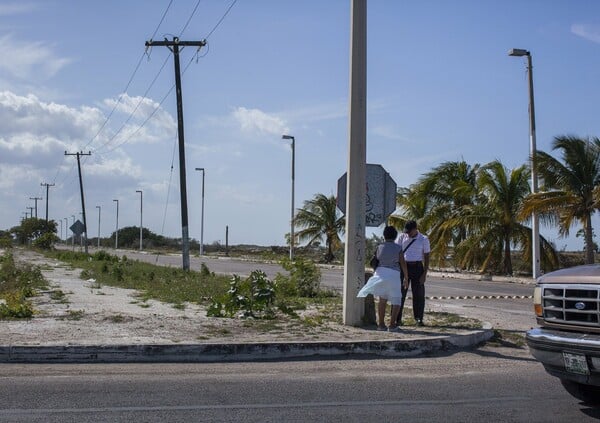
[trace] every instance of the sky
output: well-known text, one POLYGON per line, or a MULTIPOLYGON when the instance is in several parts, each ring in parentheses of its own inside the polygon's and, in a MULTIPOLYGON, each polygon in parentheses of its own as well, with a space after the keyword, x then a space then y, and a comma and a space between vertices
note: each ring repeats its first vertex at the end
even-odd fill
MULTIPOLYGON (((202 174, 194 168, 205 168, 204 243, 225 242, 225 229, 229 227, 229 244, 284 245, 290 222, 291 176, 291 147, 281 134, 292 134, 296 139, 295 207, 319 193, 336 196, 337 179, 347 170, 350 0, 130 0, 126 1, 36 0, 1 0, 0 9, 0 230, 16 226, 38 196, 38 217, 45 217, 46 190, 40 183, 54 183, 49 192, 49 218, 71 224, 81 211, 76 158, 63 153, 92 152, 81 159, 89 236, 97 237, 99 211, 101 236, 108 236, 116 229, 116 198, 119 202, 119 227, 140 225, 140 196, 135 190, 143 190, 143 225, 159 235, 181 237, 181 224, 177 143, 177 115, 172 54, 166 47, 144 48, 146 40, 208 40, 204 48, 187 47, 180 51, 190 237, 200 238, 202 174)), ((367 162, 381 164, 401 188, 405 187, 442 162, 459 160, 483 164, 497 159, 510 169, 528 162, 529 132, 526 58, 508 57, 508 49, 519 48, 532 51, 538 149, 551 152, 552 138, 559 135, 600 136, 597 101, 600 96, 600 2, 589 0, 422 0, 368 0, 367 162)), ((573 227, 569 238, 558 238, 554 228, 541 227, 541 234, 561 248, 581 251, 583 240, 573 236, 580 227, 573 227)))

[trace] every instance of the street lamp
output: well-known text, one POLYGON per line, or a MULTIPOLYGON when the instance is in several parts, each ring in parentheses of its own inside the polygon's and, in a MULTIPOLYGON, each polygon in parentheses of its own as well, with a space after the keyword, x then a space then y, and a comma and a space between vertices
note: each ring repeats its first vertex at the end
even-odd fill
POLYGON ((292 155, 291 174, 291 210, 290 233, 290 250, 289 255, 291 261, 294 257, 294 192, 295 170, 295 140, 294 136, 286 135, 282 135, 282 139, 287 140, 291 140, 292 155))
MULTIPOLYGON (((536 160, 536 135, 535 118, 534 97, 532 67, 532 58, 529 51, 522 49, 511 49, 508 54, 509 56, 520 57, 527 56, 527 63, 529 90, 529 109, 530 131, 530 155, 531 177, 531 190, 533 194, 538 193, 538 184, 536 160)), ((540 276, 540 252, 539 223, 537 214, 534 210, 532 213, 532 267, 533 278, 536 279, 540 276)))
POLYGON ((100 233, 101 215, 101 206, 96 206, 96 207, 98 210, 98 239, 97 244, 98 250, 100 247, 100 233))
POLYGON ((201 206, 201 226, 200 247, 199 253, 201 257, 204 253, 203 244, 204 221, 204 193, 205 173, 205 169, 203 168, 195 168, 196 171, 201 171, 202 173, 202 185, 201 206))
POLYGON ((116 202, 116 221, 115 240, 115 250, 119 249, 118 248, 118 231, 119 227, 118 225, 119 205, 119 200, 117 199, 113 199, 113 202, 116 202))
POLYGON ((143 241, 142 229, 143 223, 143 198, 143 194, 142 190, 135 190, 137 191, 135 192, 140 194, 140 251, 142 251, 143 247, 142 241, 143 241))
POLYGON ((68 217, 66 218, 61 219, 61 221, 64 220, 65 222, 65 245, 66 245, 68 237, 68 217))
MULTIPOLYGON (((74 232, 72 235, 72 248, 73 252, 75 250, 74 247, 74 232)), ((72 215, 73 222, 73 226, 75 222, 75 215, 72 215)))

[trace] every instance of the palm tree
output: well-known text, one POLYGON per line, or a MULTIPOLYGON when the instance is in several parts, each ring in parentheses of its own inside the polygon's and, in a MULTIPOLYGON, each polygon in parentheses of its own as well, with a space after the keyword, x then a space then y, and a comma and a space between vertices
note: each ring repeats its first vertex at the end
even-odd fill
POLYGON ((556 136, 552 145, 553 150, 560 150, 562 154, 562 162, 543 151, 537 151, 535 156, 538 173, 542 180, 541 192, 530 195, 524 202, 521 211, 521 216, 529 216, 533 211, 539 213, 541 219, 547 223, 558 224, 560 236, 568 236, 570 228, 577 221, 582 224, 584 232, 586 263, 590 264, 594 262, 593 228, 591 221, 592 214, 600 207, 600 141, 597 137, 584 139, 573 136, 556 136))
POLYGON ((326 244, 328 251, 325 258, 327 262, 331 262, 335 257, 332 250, 341 246, 341 242, 339 234, 344 232, 345 226, 345 218, 338 213, 336 206, 336 199, 333 195, 328 197, 323 194, 316 194, 313 199, 305 201, 303 208, 297 210, 294 220, 295 225, 302 229, 296 233, 300 242, 307 241, 311 243, 325 237, 326 244))
POLYGON ((465 206, 473 204, 478 191, 476 184, 480 164, 470 165, 464 161, 445 162, 425 174, 409 189, 399 190, 398 201, 399 206, 404 211, 403 215, 397 216, 389 220, 395 225, 403 225, 406 220, 413 219, 417 220, 422 231, 428 234, 432 247, 432 262, 439 266, 443 266, 448 255, 450 247, 457 245, 467 238, 467 229, 463 226, 450 227, 442 224, 457 214, 465 206))
MULTIPOLYGON (((500 267, 505 274, 513 274, 511 253, 511 246, 520 247, 523 252, 523 260, 526 261, 531 252, 531 230, 522 223, 527 219, 519 219, 517 213, 524 199, 530 191, 528 182, 529 170, 525 165, 509 171, 498 161, 494 161, 479 169, 477 180, 479 194, 475 203, 462 206, 455 216, 442 223, 441 228, 463 227, 469 235, 456 246, 456 258, 461 267, 479 266, 481 271, 500 267)), ((542 237, 543 260, 555 267, 558 262, 556 254, 550 244, 542 237)))

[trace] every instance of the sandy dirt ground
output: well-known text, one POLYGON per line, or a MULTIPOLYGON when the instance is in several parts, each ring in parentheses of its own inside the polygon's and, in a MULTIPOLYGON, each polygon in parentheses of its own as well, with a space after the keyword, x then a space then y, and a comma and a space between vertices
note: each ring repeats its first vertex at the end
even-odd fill
MULTIPOLYGON (((352 341, 431 337, 466 332, 455 328, 427 326, 423 328, 404 326, 401 333, 378 332, 371 328, 357 328, 329 322, 315 326, 303 323, 301 319, 287 319, 283 321, 248 320, 207 317, 205 308, 196 304, 186 304, 184 309, 173 308, 173 305, 151 300, 141 301, 137 291, 98 285, 94 280, 84 280, 80 278, 81 269, 72 269, 68 264, 47 258, 28 250, 16 249, 13 253, 18 261, 24 261, 40 267, 50 286, 48 290, 31 299, 37 312, 33 318, 25 320, 0 320, 0 345, 70 345, 169 344, 289 341, 352 341), (56 295, 59 290, 65 295, 56 295)), ((444 311, 442 306, 431 304, 438 311, 444 311)), ((318 313, 318 310, 308 310, 305 314, 318 313)))

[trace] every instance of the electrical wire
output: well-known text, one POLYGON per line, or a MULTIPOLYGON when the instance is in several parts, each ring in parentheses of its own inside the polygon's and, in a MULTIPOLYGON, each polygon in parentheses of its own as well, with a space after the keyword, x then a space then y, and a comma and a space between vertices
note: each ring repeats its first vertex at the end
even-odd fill
MULTIPOLYGON (((102 124, 98 130, 88 143, 84 146, 82 150, 86 149, 96 139, 100 133, 106 126, 118 106, 123 98, 123 94, 121 94, 110 112, 107 116, 102 124)), ((121 92, 126 93, 129 88, 141 65, 143 59, 147 51, 144 51, 141 55, 123 91, 121 92)), ((161 17, 161 18, 154 31, 151 38, 154 38, 158 32, 174 0, 170 0, 161 17)), ((53 183, 55 183, 61 171, 60 164, 53 179, 53 183)), ((70 170, 72 170, 75 164, 73 164, 70 170)))
MULTIPOLYGON (((164 236, 164 231, 169 201, 170 195, 170 191, 172 186, 172 182, 174 166, 175 157, 177 142, 177 137, 175 137, 174 140, 172 154, 172 159, 171 163, 169 180, 166 199, 163 217, 160 236, 164 236)), ((155 263, 158 263, 159 254, 157 254, 155 258, 155 263)))
MULTIPOLYGON (((114 141, 119 134, 131 120, 151 89, 162 72, 167 62, 170 58, 169 54, 165 59, 159 71, 148 88, 140 98, 136 105, 125 121, 111 138, 96 149, 99 150, 114 141)), ((184 33, 196 13, 202 0, 198 0, 195 5, 185 24, 179 34, 179 38, 184 33)), ((103 153, 100 151, 96 151, 96 154, 105 154, 114 150, 115 149, 109 149, 103 153)), ((111 112, 112 114, 120 101, 121 97, 119 97, 119 100, 111 112)), ((153 40, 156 31, 151 38, 153 40)), ((138 133, 140 128, 134 132, 138 133)), ((122 143, 118 145, 124 145, 122 143)))
MULTIPOLYGON (((85 149, 95 140, 106 125, 112 116, 119 104, 120 104, 121 100, 131 84, 140 67, 144 57, 146 54, 145 50, 141 55, 136 65, 134 70, 127 83, 124 89, 110 112, 99 129, 89 142, 82 148, 85 149)), ((151 39, 154 38, 166 16, 166 15, 172 4, 174 0, 170 0, 170 1, 153 33, 151 39)))
POLYGON ((202 0, 198 0, 195 6, 186 23, 180 32, 179 37, 181 37, 187 28, 196 12, 201 1, 202 0))
POLYGON ((233 0, 233 1, 225 12, 221 18, 205 38, 205 39, 209 39, 212 34, 213 34, 223 21, 229 13, 238 0, 233 0))

